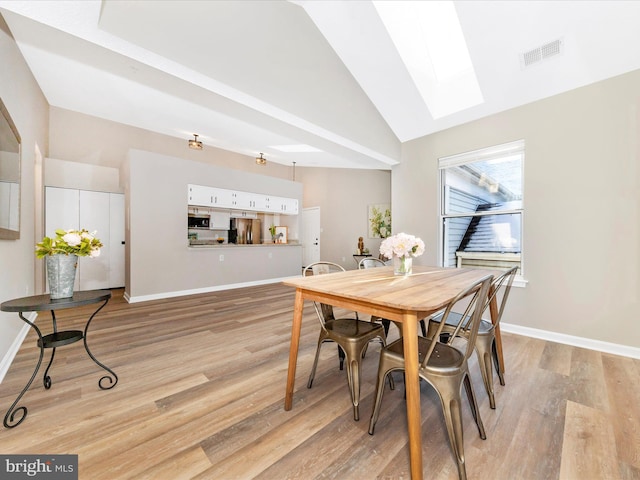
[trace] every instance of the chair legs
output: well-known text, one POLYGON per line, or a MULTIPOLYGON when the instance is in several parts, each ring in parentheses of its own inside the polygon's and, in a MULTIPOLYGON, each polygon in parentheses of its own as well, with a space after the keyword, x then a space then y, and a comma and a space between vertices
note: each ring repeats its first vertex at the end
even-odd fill
MULTIPOLYGON (((360 381, 361 361, 363 352, 368 344, 368 342, 363 345, 357 342, 347 342, 344 346, 340 345, 339 348, 344 354, 346 358, 347 380, 353 406, 353 413, 355 422, 359 420, 360 381)), ((307 384, 307 388, 311 388, 314 379, 322 343, 326 341, 334 341, 321 335, 317 347, 313 365, 307 384)), ((393 389, 393 382, 390 378, 390 384, 393 389)))
POLYGON ((492 335, 482 335, 477 337, 475 345, 476 349, 479 367, 481 372, 485 388, 489 397, 490 405, 492 409, 496 409, 495 401, 495 397, 493 385, 493 366, 495 365, 500 381, 500 385, 504 385, 504 376, 500 371, 495 348, 495 337, 492 335))
MULTIPOLYGON (((464 445, 461 406, 461 384, 464 384, 471 410, 481 438, 486 440, 486 433, 481 418, 477 402, 467 369, 459 375, 449 376, 434 376, 427 379, 421 376, 433 386, 440 399, 450 444, 456 460, 460 480, 466 480, 466 471, 464 453, 464 445)), ((399 368, 391 363, 386 363, 384 357, 381 356, 373 409, 369 425, 369 434, 373 435, 379 415, 384 388, 385 379, 390 372, 399 368)))

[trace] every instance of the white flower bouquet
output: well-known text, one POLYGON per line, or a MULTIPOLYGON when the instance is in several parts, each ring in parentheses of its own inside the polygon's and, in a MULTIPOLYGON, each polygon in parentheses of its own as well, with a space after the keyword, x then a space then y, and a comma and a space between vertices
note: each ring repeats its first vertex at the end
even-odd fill
POLYGON ((398 233, 398 234, 385 238, 380 245, 380 253, 387 258, 400 257, 418 257, 424 253, 425 246, 423 241, 415 236, 404 233, 398 233))
POLYGON ((45 237, 36 246, 36 254, 37 258, 41 258, 57 254, 96 257, 100 256, 100 249, 103 245, 96 235, 95 231, 91 233, 85 229, 77 230, 71 229, 67 230, 57 229, 55 238, 45 237))

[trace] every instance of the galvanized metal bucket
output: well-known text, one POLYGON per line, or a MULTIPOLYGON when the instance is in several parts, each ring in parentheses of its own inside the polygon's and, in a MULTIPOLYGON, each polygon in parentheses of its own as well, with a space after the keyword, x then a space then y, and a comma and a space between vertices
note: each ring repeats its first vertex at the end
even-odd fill
POLYGON ((77 255, 71 255, 55 254, 57 255, 46 256, 46 262, 47 276, 49 285, 50 297, 52 299, 68 298, 73 296, 74 285, 77 267, 77 255))

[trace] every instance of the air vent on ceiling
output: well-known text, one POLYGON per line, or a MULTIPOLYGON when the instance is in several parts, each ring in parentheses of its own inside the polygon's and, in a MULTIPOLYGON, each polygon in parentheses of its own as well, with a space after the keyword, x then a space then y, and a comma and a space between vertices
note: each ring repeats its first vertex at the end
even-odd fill
POLYGON ((560 54, 563 52, 563 47, 564 43, 562 39, 559 39, 545 44, 523 53, 521 56, 521 64, 523 68, 560 54))

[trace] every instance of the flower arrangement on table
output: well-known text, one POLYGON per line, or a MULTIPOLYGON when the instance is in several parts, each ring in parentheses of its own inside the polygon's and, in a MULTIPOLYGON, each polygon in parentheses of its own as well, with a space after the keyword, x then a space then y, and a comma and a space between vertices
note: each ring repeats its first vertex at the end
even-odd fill
POLYGON ((56 229, 54 238, 48 237, 44 237, 42 241, 36 244, 36 254, 37 258, 41 258, 58 254, 94 257, 100 256, 100 249, 103 245, 101 241, 96 237, 96 231, 91 233, 85 229, 78 230, 70 229, 68 230, 56 229))
POLYGON ((385 258, 394 258, 394 273, 406 275, 411 273, 412 267, 412 258, 417 257, 423 254, 425 249, 424 242, 419 238, 409 234, 403 233, 398 234, 385 238, 380 245, 380 252, 385 258))

